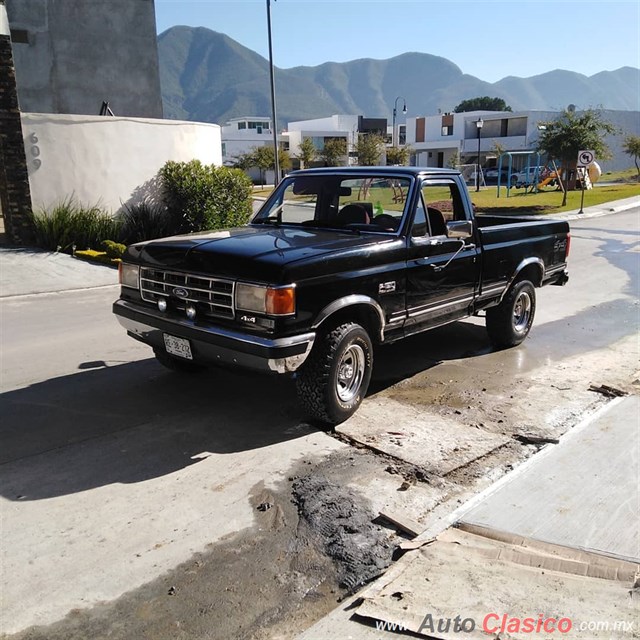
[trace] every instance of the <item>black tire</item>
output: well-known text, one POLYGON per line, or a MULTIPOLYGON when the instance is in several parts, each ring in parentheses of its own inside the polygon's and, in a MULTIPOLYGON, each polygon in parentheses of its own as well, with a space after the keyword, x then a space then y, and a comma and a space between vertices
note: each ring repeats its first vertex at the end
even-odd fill
POLYGON ((310 418, 324 425, 333 426, 346 420, 358 409, 366 393, 370 382, 373 362, 373 350, 371 340, 365 329, 358 324, 349 322, 336 327, 323 336, 319 336, 312 352, 296 376, 296 388, 299 400, 310 418))
POLYGON ((159 363, 170 370, 183 373, 197 373, 205 370, 204 366, 193 361, 176 357, 170 355, 160 348, 154 348, 154 354, 159 363))
POLYGON ((536 300, 534 284, 527 280, 521 280, 512 285, 502 301, 498 306, 487 309, 486 316, 486 326, 490 340, 496 348, 506 348, 518 345, 526 338, 530 330, 535 316, 536 300))

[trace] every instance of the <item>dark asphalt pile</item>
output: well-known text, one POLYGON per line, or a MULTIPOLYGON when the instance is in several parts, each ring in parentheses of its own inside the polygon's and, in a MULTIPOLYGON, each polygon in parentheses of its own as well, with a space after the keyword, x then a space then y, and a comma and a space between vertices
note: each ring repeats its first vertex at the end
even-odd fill
POLYGON ((297 503, 300 517, 304 519, 313 533, 319 537, 326 553, 337 565, 340 586, 351 592, 380 575, 391 564, 394 547, 389 542, 384 529, 372 523, 373 515, 366 507, 364 499, 351 489, 331 483, 324 475, 308 475, 295 481, 293 485, 293 494, 297 503))

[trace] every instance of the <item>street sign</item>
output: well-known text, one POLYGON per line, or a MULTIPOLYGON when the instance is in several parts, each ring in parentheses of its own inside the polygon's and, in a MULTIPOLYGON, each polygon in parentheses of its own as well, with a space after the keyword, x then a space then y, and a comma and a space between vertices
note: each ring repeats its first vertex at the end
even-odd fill
POLYGON ((580 150, 578 153, 577 167, 584 167, 588 166, 594 162, 595 158, 595 152, 592 150, 580 150))

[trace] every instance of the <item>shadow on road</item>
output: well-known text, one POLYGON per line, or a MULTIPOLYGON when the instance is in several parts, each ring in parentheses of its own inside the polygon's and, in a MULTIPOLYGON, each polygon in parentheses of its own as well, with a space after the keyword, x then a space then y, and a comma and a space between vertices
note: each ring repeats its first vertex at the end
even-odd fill
POLYGON ((100 362, 84 363, 79 373, 50 380, 3 394, 0 399, 2 449, 0 453, 0 493, 10 500, 35 500, 74 493, 114 483, 136 483, 184 469, 210 454, 229 454, 256 449, 304 436, 312 431, 297 406, 292 381, 277 377, 242 375, 220 370, 189 376, 167 372, 152 359, 94 369, 100 362))

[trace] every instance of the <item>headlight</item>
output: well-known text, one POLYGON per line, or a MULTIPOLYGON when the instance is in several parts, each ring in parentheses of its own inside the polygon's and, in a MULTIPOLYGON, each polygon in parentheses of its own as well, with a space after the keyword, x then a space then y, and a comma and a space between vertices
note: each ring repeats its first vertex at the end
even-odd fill
POLYGON ((140 266, 121 262, 119 265, 119 278, 121 286, 131 287, 129 288, 139 289, 139 267, 140 266))
POLYGON ((235 299, 236 309, 276 316, 295 315, 295 285, 289 285, 281 287, 268 287, 241 283, 237 283, 236 288, 235 299))

